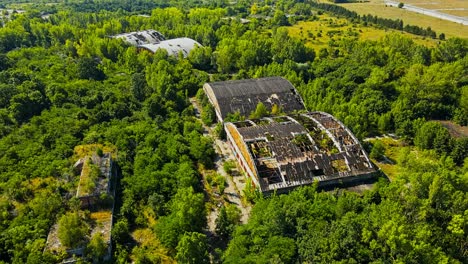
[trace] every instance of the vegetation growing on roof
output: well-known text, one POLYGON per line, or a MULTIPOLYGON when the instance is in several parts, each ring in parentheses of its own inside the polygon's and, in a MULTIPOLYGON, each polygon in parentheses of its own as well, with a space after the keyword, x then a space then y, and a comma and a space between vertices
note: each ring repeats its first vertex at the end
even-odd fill
POLYGON ((77 196, 85 196, 93 194, 99 177, 103 177, 99 167, 95 164, 94 165, 91 159, 92 158, 87 158, 84 163, 83 166, 80 176, 80 181, 79 183, 77 196))

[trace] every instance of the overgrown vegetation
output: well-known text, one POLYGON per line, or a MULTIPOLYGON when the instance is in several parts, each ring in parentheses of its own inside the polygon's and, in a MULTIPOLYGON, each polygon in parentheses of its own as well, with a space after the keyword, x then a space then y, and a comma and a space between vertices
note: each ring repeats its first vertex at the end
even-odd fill
POLYGON ((298 261, 325 263, 345 261, 360 263, 372 262, 437 263, 443 261, 466 262, 466 255, 460 247, 466 243, 466 226, 465 221, 467 206, 466 194, 467 190, 466 178, 467 170, 454 167, 453 162, 448 158, 443 158, 439 161, 403 153, 400 161, 403 167, 397 180, 390 183, 383 181, 379 182, 375 189, 360 195, 344 191, 336 191, 331 193, 319 192, 313 187, 305 187, 288 194, 257 200, 248 224, 238 227, 235 232, 223 259, 225 263, 268 263, 273 259, 283 263, 294 263, 298 261))
MULTIPOLYGON (((71 226, 69 234, 63 235, 65 243, 73 244, 83 228, 75 213, 76 201, 68 197, 75 195, 79 177, 72 168, 76 160, 73 149, 78 145, 113 146, 119 178, 114 216, 113 241, 113 262, 206 262, 209 239, 203 233, 206 227, 205 198, 197 167, 213 167, 214 152, 211 139, 203 136, 203 126, 195 117, 189 99, 208 81, 274 76, 284 76, 297 87, 309 109, 329 112, 339 118, 360 138, 394 131, 408 143, 430 151, 430 158, 415 157, 411 152, 401 155, 398 161, 402 169, 393 183, 381 182, 375 189, 361 196, 346 192, 318 193, 312 186, 289 194, 264 199, 249 181, 243 193, 246 199, 257 202, 248 225, 238 227, 238 213, 227 205, 218 223, 218 230, 227 242, 232 237, 223 259, 226 263, 283 261, 287 263, 349 261, 364 262, 466 262, 467 224, 467 139, 453 139, 444 129, 425 120, 439 119, 450 120, 466 125, 468 121, 467 40, 451 38, 434 47, 421 46, 397 33, 376 41, 362 41, 344 38, 329 44, 318 53, 280 27, 311 16, 310 8, 326 8, 311 2, 277 1, 254 5, 248 1, 231 4, 224 1, 123 1, 71 1, 54 6, 48 17, 40 17, 47 6, 37 2, 22 5, 28 12, 10 15, 0 33, 0 263, 56 263, 64 258, 43 251, 49 229, 56 222, 71 226), (169 56, 161 50, 151 55, 107 36, 112 34, 154 28, 168 37, 191 37, 205 46, 194 50, 187 58, 169 56), (225 17, 245 17, 252 13, 258 14, 247 23, 225 17), (147 16, 138 15, 154 5, 173 7, 153 9, 147 16)), ((93 235, 88 251, 97 261, 102 257, 102 238, 93 235)), ((221 192, 225 183, 216 177, 213 186, 221 192)), ((204 108, 207 123, 214 121, 214 115, 204 108)), ((239 114, 234 113, 227 120, 241 120, 239 114)), ((401 26, 400 21, 383 21, 392 25, 401 26)), ((379 19, 372 17, 366 22, 379 23, 379 19)), ((267 114, 260 106, 257 115, 267 114)), ((17 1, 0 1, 7 5, 17 1)))

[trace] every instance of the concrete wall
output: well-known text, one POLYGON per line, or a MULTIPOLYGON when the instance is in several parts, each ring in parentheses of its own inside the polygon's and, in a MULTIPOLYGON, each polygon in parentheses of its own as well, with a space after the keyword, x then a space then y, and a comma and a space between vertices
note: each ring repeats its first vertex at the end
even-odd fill
MULTIPOLYGON (((340 188, 353 186, 361 184, 368 183, 374 181, 378 179, 380 174, 379 172, 370 172, 370 173, 353 176, 349 176, 341 178, 333 178, 329 180, 319 181, 318 186, 319 189, 326 189, 332 187, 340 188)), ((288 193, 293 190, 301 186, 290 186, 292 187, 287 187, 266 192, 263 193, 267 195, 273 193, 288 193)))
POLYGON ((227 139, 230 143, 233 153, 236 159, 240 166, 247 174, 252 180, 256 187, 260 186, 258 179, 258 173, 254 162, 244 142, 241 137, 237 132, 237 128, 231 123, 226 123, 225 128, 227 139), (239 140, 235 140, 235 136, 239 138, 239 140))

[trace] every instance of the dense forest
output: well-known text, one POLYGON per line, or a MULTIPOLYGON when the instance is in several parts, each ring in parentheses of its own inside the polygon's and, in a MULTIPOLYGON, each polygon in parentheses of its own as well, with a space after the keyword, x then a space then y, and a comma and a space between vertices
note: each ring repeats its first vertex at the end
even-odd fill
MULTIPOLYGON (((300 19, 310 19, 314 12, 335 12, 308 1, 238 1, 234 4, 223 1, 78 1, 68 0, 51 7, 38 1, 24 6, 26 13, 1 14, 3 26, 0 34, 0 263, 57 263, 66 257, 44 251, 48 232, 52 225, 69 212, 79 211, 73 198, 79 178, 73 170, 75 146, 94 144, 115 148, 119 176, 112 233, 113 253, 112 263, 156 263, 160 262, 201 263, 215 262, 238 263, 362 263, 467 263, 468 257, 468 139, 452 137, 447 128, 433 120, 449 120, 462 125, 468 125, 468 40, 456 38, 441 41, 434 47, 421 46, 399 33, 392 33, 377 41, 362 41, 342 38, 317 51, 289 35, 286 26, 300 19), (315 186, 304 187, 285 195, 256 196, 249 223, 242 225, 222 209, 217 229, 223 243, 211 243, 206 234, 206 198, 200 173, 203 169, 212 167, 215 154, 211 138, 203 136, 203 127, 189 101, 207 81, 265 77, 282 75, 296 86, 309 109, 329 112, 345 123, 360 139, 394 132, 408 147, 402 148, 397 161, 399 169, 397 178, 390 182, 383 177, 372 190, 359 194, 341 190, 322 192, 315 186), (114 34, 155 28, 167 37, 191 37, 203 45, 190 53, 188 57, 170 57, 163 49, 154 53, 142 52, 118 39, 108 38, 114 34), (239 17, 247 17, 250 23, 242 23, 239 17)), ((353 23, 380 23, 367 18, 354 18, 353 23)), ((98 261, 100 256, 91 255, 82 261, 98 261)), ((18 1, 0 1, 4 8, 18 1)))

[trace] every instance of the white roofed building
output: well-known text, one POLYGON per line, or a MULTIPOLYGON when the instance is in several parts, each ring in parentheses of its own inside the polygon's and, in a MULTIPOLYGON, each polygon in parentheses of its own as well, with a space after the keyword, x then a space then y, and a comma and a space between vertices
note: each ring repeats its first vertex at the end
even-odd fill
POLYGON ((145 44, 154 43, 158 43, 165 40, 165 38, 160 32, 150 29, 151 30, 147 30, 135 32, 124 33, 113 36, 113 38, 118 38, 122 39, 126 42, 133 46, 137 46, 145 44))
POLYGON ((154 53, 159 49, 163 49, 167 50, 168 54, 172 56, 177 56, 181 52, 185 58, 187 57, 191 50, 198 46, 203 46, 195 40, 185 37, 166 40, 164 36, 159 32, 151 29, 142 31, 125 33, 119 34, 111 37, 122 39, 129 44, 136 47, 147 50, 154 53))
POLYGON ((138 47, 145 49, 154 53, 159 49, 163 49, 167 50, 168 54, 173 56, 177 56, 181 51, 183 55, 186 58, 192 49, 193 50, 196 46, 203 46, 195 40, 188 38, 177 38, 175 39, 165 40, 158 43, 154 43, 141 45, 138 47))

